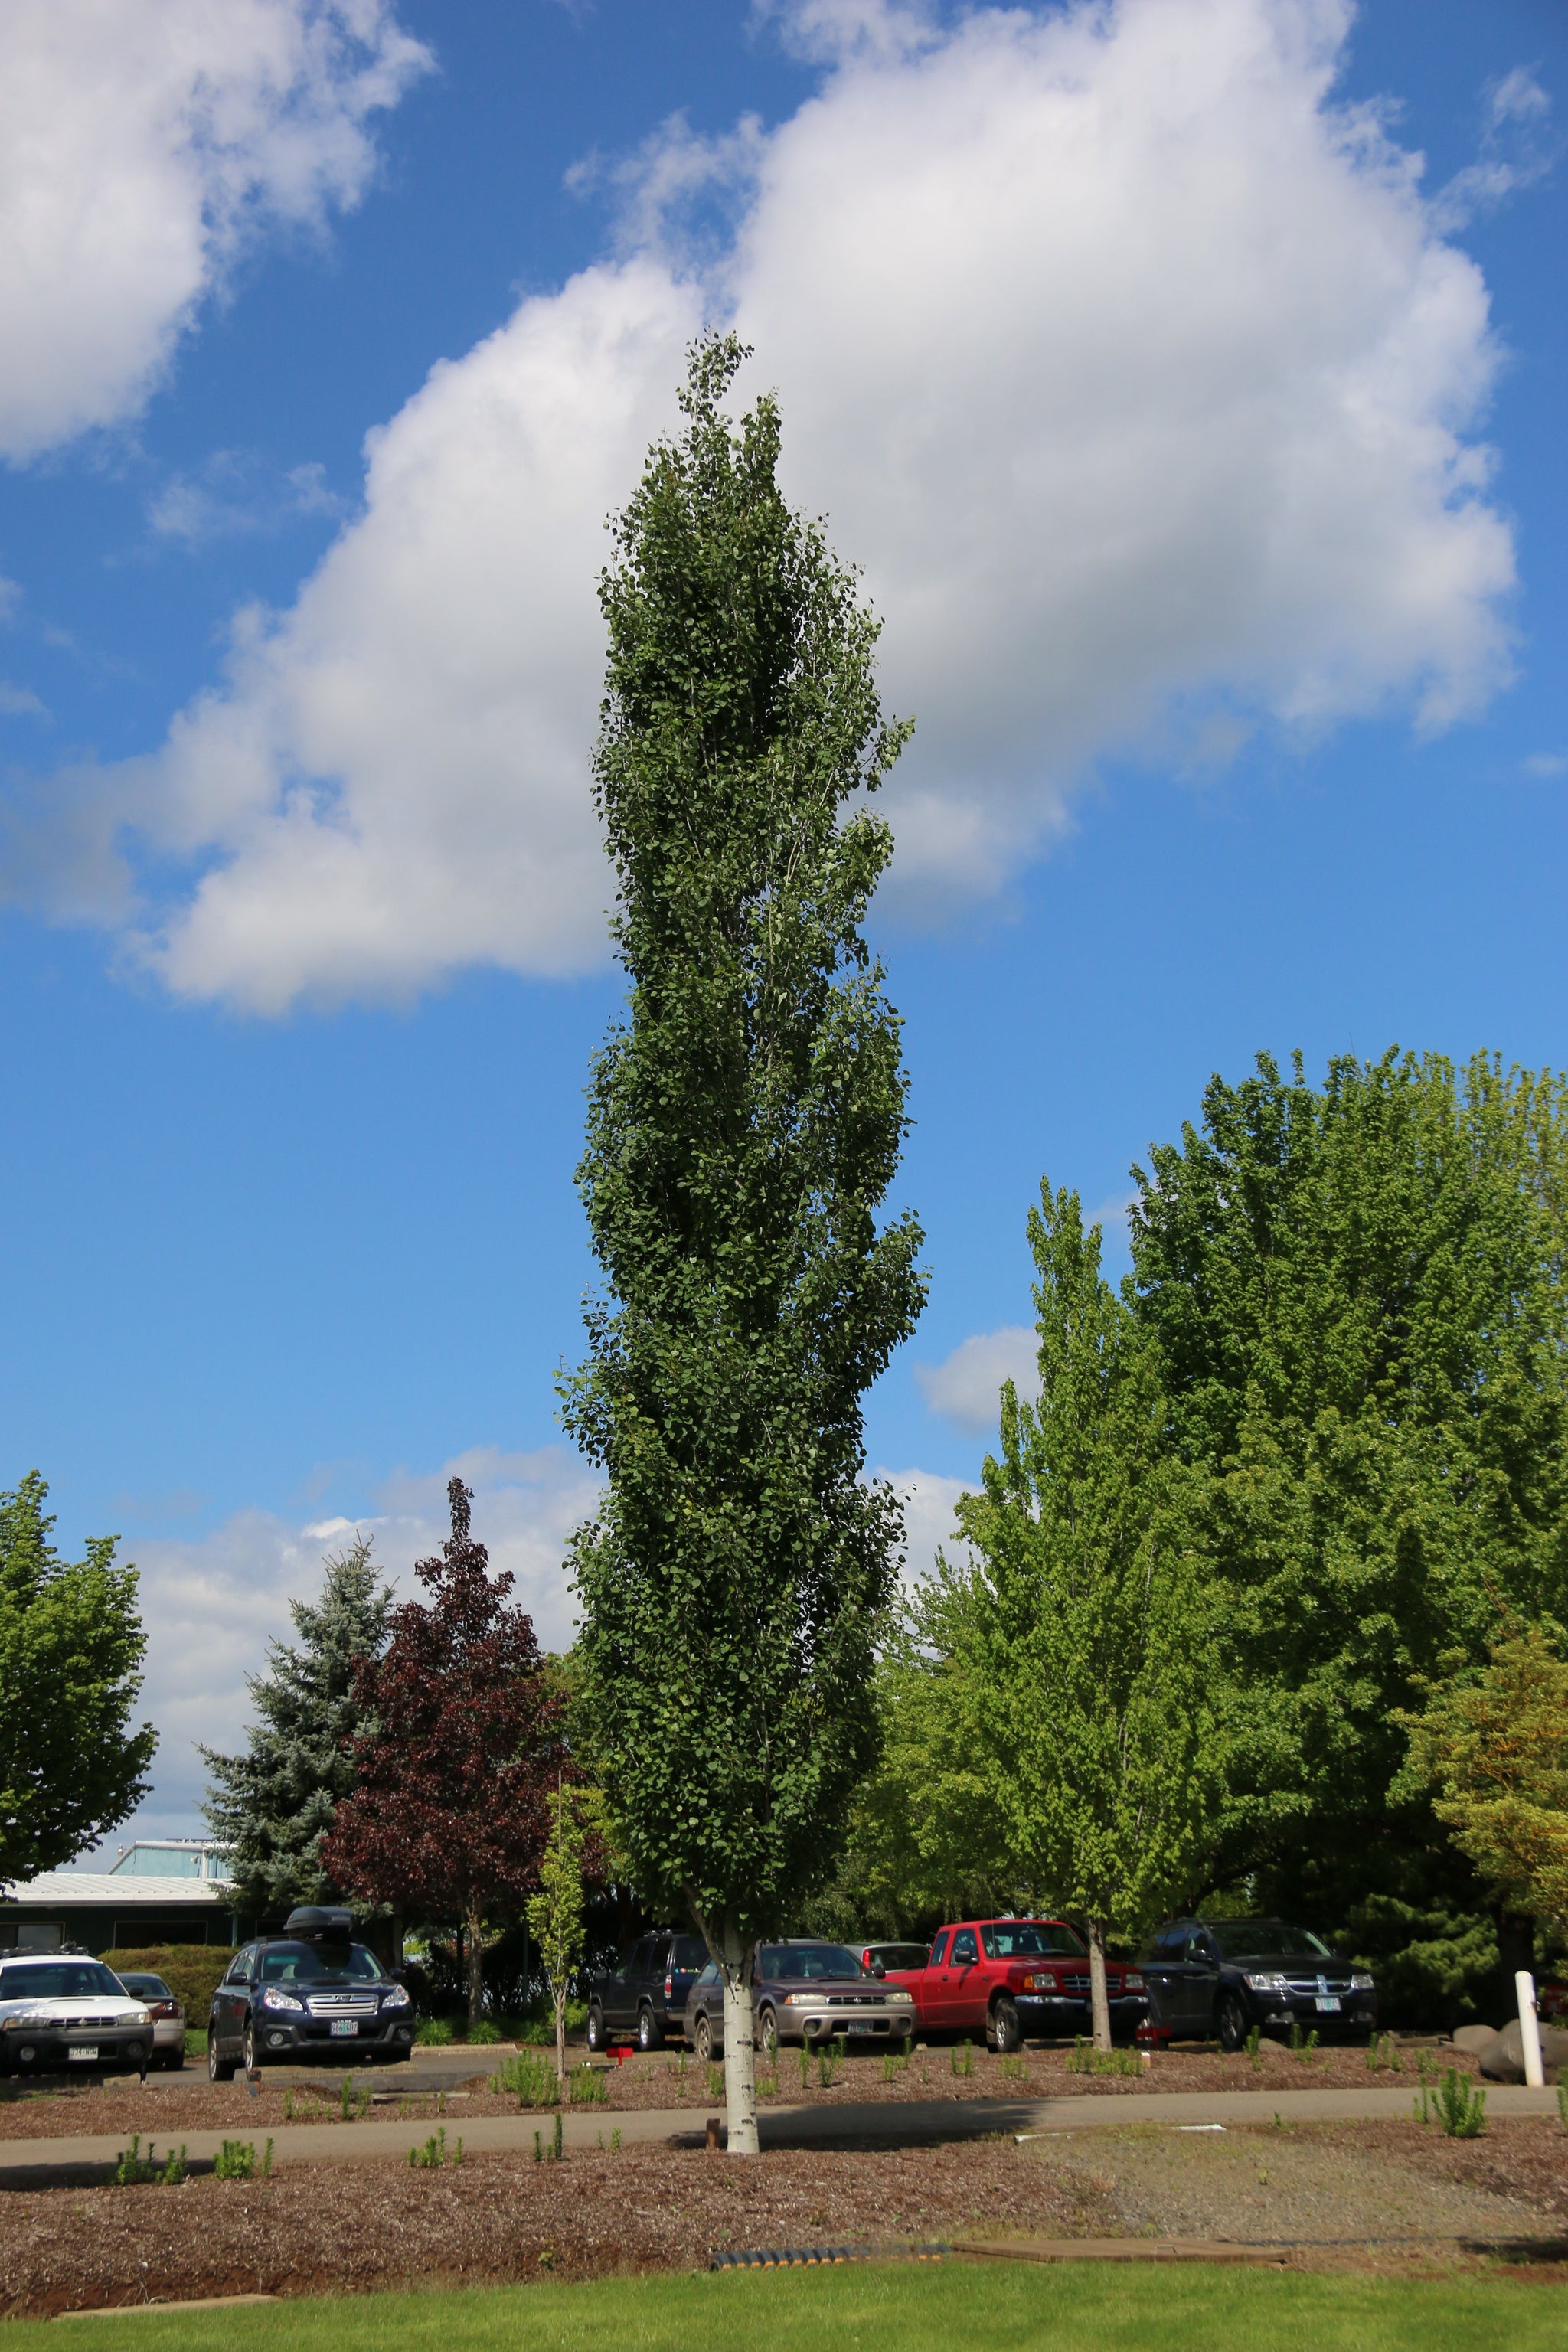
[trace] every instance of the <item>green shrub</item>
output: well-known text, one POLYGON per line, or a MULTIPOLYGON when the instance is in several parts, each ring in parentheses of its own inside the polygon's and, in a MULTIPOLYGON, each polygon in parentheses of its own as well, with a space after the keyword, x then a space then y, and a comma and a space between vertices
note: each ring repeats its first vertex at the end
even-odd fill
POLYGON ((573 2104, 608 2104, 608 2078, 604 2070, 584 2063, 570 2070, 567 2080, 570 2099, 573 2104))
POLYGON ((438 2168, 447 2164, 460 2166, 463 2160, 463 2143, 460 2137, 456 2141, 454 2152, 447 2151, 446 2129, 443 2125, 422 2147, 411 2147, 409 2153, 410 2168, 438 2168))
POLYGON ((1479 2136, 1484 2128, 1486 2092, 1479 2086, 1472 2088, 1467 2078, 1452 2068, 1442 2075, 1434 2095, 1438 2123, 1446 2136, 1468 2139, 1479 2136))
POLYGON ((426 2046, 446 2046, 453 2043, 457 2038, 452 2021, 445 2018, 433 2018, 420 2021, 416 2028, 416 2040, 418 2044, 426 2046))
MULTIPOLYGON (((215 2177, 223 2180, 237 2179, 246 2180, 258 2177, 258 2170, 254 2142, 225 2139, 214 2165, 215 2177)), ((273 2159, 273 2141, 269 2137, 265 2145, 265 2154, 259 2168, 259 2178, 270 2177, 273 2159)))
POLYGON ((500 2029, 495 2021, 488 2018, 481 2018, 469 2028, 465 2038, 468 2044, 488 2046, 500 2043, 503 2038, 500 2029))
POLYGON ((1100 2075, 1140 2075, 1142 2070, 1139 2053, 1134 2050, 1114 2048, 1108 2052, 1100 2052, 1091 2043, 1079 2037, 1064 2063, 1067 2072, 1100 2075))
POLYGON ((214 1991, 234 1958, 236 1948, 205 1945, 111 1948, 98 1956, 118 1975, 128 1973, 153 1973, 162 1977, 185 2009, 187 2024, 205 2032, 214 1991))
POLYGON ((139 2185, 154 2182, 173 2186, 181 2184, 185 2177, 186 2147, 183 2143, 177 2152, 173 2150, 161 2167, 156 2163, 153 2145, 150 2140, 145 2158, 141 2154, 139 2135, 133 2135, 131 2148, 121 2151, 112 2178, 113 2185, 139 2185))
POLYGON ((498 2094, 515 2096, 520 2108, 551 2107, 557 2104, 561 2089, 553 2067, 529 2050, 524 2050, 501 2061, 496 2073, 489 2078, 489 2088, 498 2094))

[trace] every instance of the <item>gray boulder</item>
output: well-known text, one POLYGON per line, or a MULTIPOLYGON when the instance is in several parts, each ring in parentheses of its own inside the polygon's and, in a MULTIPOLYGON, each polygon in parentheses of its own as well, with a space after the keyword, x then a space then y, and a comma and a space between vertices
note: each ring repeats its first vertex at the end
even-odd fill
POLYGON ((1489 2046, 1498 2037, 1498 2030, 1487 2024, 1471 2024, 1457 2028, 1451 2037, 1454 2049, 1475 2055, 1489 2046))
MULTIPOLYGON (((1479 2070, 1488 2080, 1522 2085, 1524 2079, 1521 2031, 1515 2018, 1479 2053, 1479 2070)), ((1540 2029, 1543 2066, 1549 2081, 1556 2078, 1560 2071, 1568 2067, 1568 2032, 1542 2023, 1540 2029)))

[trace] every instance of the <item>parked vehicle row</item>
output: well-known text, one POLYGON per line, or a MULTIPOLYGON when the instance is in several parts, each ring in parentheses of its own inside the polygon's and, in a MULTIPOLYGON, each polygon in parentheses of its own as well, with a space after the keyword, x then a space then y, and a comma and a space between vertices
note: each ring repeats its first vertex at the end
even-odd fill
POLYGON ((88 1955, 26 1955, 0 1959, 0 2074, 26 2074, 55 2069, 145 2074, 153 2059, 154 2024, 148 2004, 132 1994, 104 1963, 88 1955))
MULTIPOLYGON (((951 1923, 930 1944, 868 1943, 857 1948, 806 1937, 762 1946, 754 1956, 753 1991, 756 2042, 769 2055, 787 2042, 810 2046, 837 2038, 853 2046, 907 2046, 916 2034, 984 2035, 991 2049, 1010 2053, 1025 2039, 1086 2036, 1091 2024, 1090 1955, 1074 1927, 1060 1918, 994 1917, 951 1923)), ((1112 2034, 1120 2040, 1218 2039, 1227 2051, 1240 2049, 1253 2031, 1278 2035, 1295 2028, 1365 2040, 1378 2030, 1374 1979, 1308 1929, 1277 1919, 1239 1921, 1184 1917, 1160 1928, 1141 1962, 1106 1961, 1106 1981, 1112 2034)), ((628 2036, 646 2049, 679 2035, 704 2060, 721 2053, 724 2032, 722 1973, 698 1938, 668 1931, 639 1939, 618 1969, 595 1979, 589 1989, 587 2038, 591 2050, 628 2036)))

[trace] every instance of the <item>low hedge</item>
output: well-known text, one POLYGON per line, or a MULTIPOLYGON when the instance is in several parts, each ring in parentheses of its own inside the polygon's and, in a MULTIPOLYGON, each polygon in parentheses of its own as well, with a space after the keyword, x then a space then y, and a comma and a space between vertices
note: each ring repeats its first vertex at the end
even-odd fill
POLYGON ((110 1949, 99 1956, 117 1974, 153 1973, 163 1978, 185 2009, 187 2025, 205 2031, 214 1990, 227 1969, 237 1949, 205 1944, 110 1949))

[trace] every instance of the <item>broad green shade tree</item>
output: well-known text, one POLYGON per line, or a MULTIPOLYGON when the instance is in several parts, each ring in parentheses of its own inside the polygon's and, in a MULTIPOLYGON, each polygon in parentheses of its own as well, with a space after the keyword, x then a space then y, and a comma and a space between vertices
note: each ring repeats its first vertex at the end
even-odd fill
POLYGON ((1453 1676, 1431 1685, 1426 1708, 1405 1718, 1410 1742, 1409 1773, 1433 1793, 1434 1810, 1459 1848, 1508 1908, 1568 1928, 1568 1663, 1563 1656, 1562 1629, 1549 1623, 1510 1628, 1490 1643, 1489 1662, 1478 1675, 1458 1661, 1453 1676))
POLYGON ((158 1742, 151 1724, 132 1728, 131 1716, 141 1688, 145 1638, 137 1612, 137 1570, 114 1564, 115 1537, 90 1539, 80 1563, 61 1561, 53 1545, 46 1482, 34 1471, 12 1492, 0 1495, 0 1883, 61 1866, 126 1818, 147 1793, 146 1769, 158 1742))
POLYGON ((1497 1958, 1483 1885, 1453 1851, 1424 1795, 1399 1780, 1405 1743, 1400 1718, 1450 1650, 1479 1665, 1504 1617, 1568 1614, 1568 1391, 1564 1382, 1568 1248, 1568 1088, 1553 1075, 1510 1071, 1481 1055, 1458 1073, 1442 1058, 1390 1053, 1377 1062, 1334 1061, 1321 1088, 1260 1057, 1255 1076, 1238 1086, 1211 1081, 1200 1125, 1153 1154, 1131 1217, 1139 1321, 1160 1354, 1176 1451, 1205 1481, 1204 1539, 1224 1589, 1219 1653, 1237 1696, 1227 1805, 1206 1874, 1210 1884, 1248 1880, 1255 1901, 1321 1916, 1371 1955, 1408 2014, 1454 2015, 1497 1958))
POLYGON ((888 828, 866 805, 908 731, 882 721, 872 663, 878 626, 816 528, 790 510, 775 484, 780 417, 766 397, 734 428, 721 405, 743 352, 717 338, 694 350, 679 437, 652 449, 601 587, 610 652, 595 787, 618 885, 614 936, 629 984, 628 1012, 595 1062, 580 1186, 605 1288, 589 1308, 589 1360, 564 1391, 565 1420, 607 1479, 604 1510, 575 1545, 584 1680, 616 1833, 647 1901, 689 1910, 723 1972, 730 2149, 754 2152, 752 1952, 756 1938, 780 1931, 829 1871, 852 1793, 873 1757, 868 1682, 902 1544, 901 1516, 890 1489, 864 1482, 861 1398, 914 1324, 924 1296, 915 1219, 877 1222, 907 1128, 899 1023, 860 932, 868 903, 891 852, 888 828))
POLYGON ((1110 2047, 1105 1960, 1108 1936, 1137 1934, 1186 1881, 1215 1798, 1221 1747, 1206 1580, 1188 1545, 1184 1511, 1185 1475, 1168 1455, 1157 1366, 1129 1307, 1100 1275, 1100 1227, 1083 1228, 1078 1194, 1045 1187, 1027 1226, 1035 1263, 1040 1401, 1031 1408, 1008 1382, 1002 1392, 1000 1458, 986 1458, 981 1492, 962 1497, 956 1517, 972 1564, 942 1567, 917 1599, 916 1631, 931 1664, 905 1698, 940 1721, 942 1833, 955 1819, 995 1882, 1082 1915, 1088 1923, 1094 2040, 1110 2047))
POLYGON ((355 1694, 356 1661, 379 1656, 386 1642, 391 1595, 372 1561, 372 1538, 358 1536, 342 1552, 325 1556, 321 1593, 317 1602, 289 1601, 298 1646, 271 1643, 266 1671, 247 1682, 255 1716, 245 1750, 230 1756, 202 1748, 210 1790, 202 1811, 215 1836, 226 1845, 241 1903, 264 1917, 282 1917, 295 1906, 333 1900, 338 1891, 321 1860, 321 1846, 332 1828, 338 1806, 355 1786, 354 1741, 375 1727, 363 1714, 355 1694))

